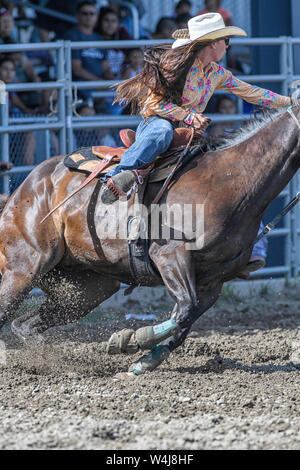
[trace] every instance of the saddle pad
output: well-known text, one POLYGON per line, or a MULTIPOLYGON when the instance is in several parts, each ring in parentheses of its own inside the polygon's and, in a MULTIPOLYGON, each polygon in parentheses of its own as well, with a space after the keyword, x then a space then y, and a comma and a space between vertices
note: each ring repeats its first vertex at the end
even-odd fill
MULTIPOLYGON (((99 164, 100 161, 106 157, 107 153, 102 152, 105 147, 84 147, 77 149, 74 153, 67 155, 64 159, 64 163, 69 169, 89 174, 93 172, 99 164)), ((177 152, 168 157, 158 158, 156 168, 149 174, 149 182, 157 182, 165 180, 175 165, 179 155, 177 152)), ((110 166, 104 169, 98 177, 115 167, 120 162, 122 154, 127 150, 122 148, 114 149, 108 148, 110 151, 110 155, 112 150, 116 151, 116 155, 114 157, 110 166)))
MULTIPOLYGON (((73 153, 68 155, 64 159, 64 165, 68 167, 69 169, 90 174, 96 167, 102 159, 104 159, 109 152, 102 152, 98 150, 106 149, 103 147, 92 146, 94 147, 82 147, 78 149, 73 153)), ((120 162, 122 155, 126 149, 121 149, 114 149, 116 152, 116 154, 112 160, 112 164, 108 167, 104 169, 102 173, 105 173, 114 167, 120 162)), ((111 151, 113 149, 107 148, 111 151)))

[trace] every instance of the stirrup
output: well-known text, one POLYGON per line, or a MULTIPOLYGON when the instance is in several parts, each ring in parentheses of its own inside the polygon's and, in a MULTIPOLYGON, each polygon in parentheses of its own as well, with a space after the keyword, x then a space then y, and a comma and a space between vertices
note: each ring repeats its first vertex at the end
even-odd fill
POLYGON ((120 189, 114 182, 112 178, 109 178, 107 181, 106 185, 107 187, 117 199, 120 199, 122 197, 127 197, 127 194, 120 189))

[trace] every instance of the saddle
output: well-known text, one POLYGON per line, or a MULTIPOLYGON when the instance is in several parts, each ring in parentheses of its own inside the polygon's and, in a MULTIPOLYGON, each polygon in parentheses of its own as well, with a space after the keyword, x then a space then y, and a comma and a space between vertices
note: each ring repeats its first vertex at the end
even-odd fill
MULTIPOLYGON (((120 130, 120 137, 125 147, 114 148, 103 146, 82 147, 78 149, 73 153, 65 157, 64 162, 65 165, 72 170, 75 170, 87 173, 92 173, 97 167, 102 160, 109 160, 109 162, 100 172, 97 176, 101 176, 113 168, 118 165, 124 153, 135 141, 135 131, 128 129, 120 130)), ((187 145, 192 135, 192 129, 184 128, 179 128, 174 131, 173 140, 169 149, 155 160, 153 176, 150 178, 149 182, 160 181, 167 177, 166 172, 159 173, 163 166, 164 167, 168 166, 170 171, 170 165, 177 159, 173 156, 187 145)))
MULTIPOLYGON (((135 140, 135 132, 128 129, 120 131, 120 138, 126 147, 114 148, 103 146, 82 147, 78 149, 73 153, 66 156, 63 161, 65 166, 74 171, 83 172, 89 174, 85 181, 74 191, 55 207, 39 222, 42 223, 54 212, 96 177, 100 177, 119 163, 125 151, 132 145, 135 140)), ((147 178, 147 183, 156 182, 169 179, 171 173, 175 171, 178 165, 178 154, 182 153, 182 148, 187 150, 191 143, 194 133, 192 129, 184 128, 179 128, 174 131, 174 137, 170 147, 164 154, 156 158, 155 162, 150 164, 150 168, 141 170, 146 177, 150 170, 155 170, 154 174, 147 178)), ((201 147, 198 141, 198 152, 201 147)), ((183 154, 180 158, 182 160, 183 154)))

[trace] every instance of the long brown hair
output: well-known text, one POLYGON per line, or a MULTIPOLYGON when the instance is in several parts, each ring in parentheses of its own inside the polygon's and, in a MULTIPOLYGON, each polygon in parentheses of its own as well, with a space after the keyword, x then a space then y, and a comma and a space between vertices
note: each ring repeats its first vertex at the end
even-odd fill
POLYGON ((182 94, 187 74, 200 51, 210 43, 196 43, 188 46, 171 49, 171 46, 161 45, 155 47, 149 48, 144 51, 144 65, 142 71, 137 75, 121 84, 117 85, 115 102, 122 104, 131 105, 131 113, 137 113, 142 109, 147 98, 151 92, 157 96, 161 97, 162 101, 170 102, 180 106, 182 105, 182 94))

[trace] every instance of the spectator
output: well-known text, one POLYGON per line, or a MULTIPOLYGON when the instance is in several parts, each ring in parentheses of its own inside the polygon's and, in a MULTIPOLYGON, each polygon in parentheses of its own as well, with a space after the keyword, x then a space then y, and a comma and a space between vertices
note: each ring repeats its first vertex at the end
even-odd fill
MULTIPOLYGON (((77 49, 72 51, 72 71, 74 80, 79 80, 94 81, 112 78, 106 51, 95 48, 88 48, 79 50, 77 49)), ((78 6, 76 18, 78 22, 77 26, 68 31, 65 35, 65 39, 73 41, 98 41, 102 39, 99 34, 94 31, 97 20, 97 12, 93 2, 87 1, 83 1, 78 6)), ((86 101, 88 100, 92 101, 92 90, 79 90, 79 97, 86 101)))
MULTIPOLYGON (((131 40, 132 38, 124 26, 120 24, 119 17, 115 10, 109 7, 102 7, 100 10, 97 24, 95 30, 100 36, 100 40, 107 40, 111 41, 118 40, 131 40)), ((125 54, 126 50, 115 49, 107 49, 102 52, 107 54, 107 59, 109 66, 106 70, 106 79, 111 80, 116 80, 120 79, 125 60, 125 54)), ((113 105, 113 98, 105 98, 104 112, 115 115, 121 114, 123 109, 119 104, 113 105)))
POLYGON ((168 17, 163 17, 157 22, 155 33, 151 35, 153 39, 170 39, 172 38, 172 34, 177 28, 177 24, 174 18, 168 17))
MULTIPOLYGON (((0 80, 7 84, 16 83, 16 75, 15 64, 12 58, 8 57, 0 58, 0 80)), ((25 114, 30 114, 34 113, 34 110, 27 107, 15 92, 9 92, 9 98, 10 112, 12 113, 15 108, 19 110, 25 114)))
MULTIPOLYGON (((100 145, 111 147, 118 147, 113 137, 109 132, 109 128, 98 128, 94 129, 87 128, 74 131, 75 143, 76 148, 93 146, 100 145)), ((84 116, 92 117, 96 115, 96 112, 94 108, 87 105, 83 104, 77 111, 79 115, 84 116)))
POLYGON ((233 25, 232 18, 232 14, 227 10, 223 8, 221 8, 222 0, 205 0, 204 3, 206 8, 198 12, 197 15, 201 15, 207 13, 213 12, 217 12, 222 15, 225 25, 226 26, 231 26, 233 25))
MULTIPOLYGON (((226 95, 220 95, 217 100, 214 113, 221 114, 232 115, 237 113, 237 109, 236 102, 230 96, 226 95)), ((235 130, 237 126, 232 122, 227 122, 225 123, 217 123, 212 126, 209 132, 209 136, 219 137, 223 137, 227 134, 235 130)))
POLYGON ((175 20, 176 20, 177 25, 178 29, 186 29, 188 26, 188 22, 191 18, 191 16, 187 14, 181 14, 177 16, 175 20))
MULTIPOLYGON (((31 63, 26 54, 22 53, 18 51, 14 51, 9 53, 9 57, 14 61, 15 66, 15 70, 17 81, 22 82, 20 83, 27 82, 41 82, 40 78, 35 72, 34 68, 31 63)), ((16 44, 15 41, 10 40, 4 42, 7 44, 16 44)))
POLYGON ((16 32, 14 20, 10 12, 4 8, 0 8, 0 44, 2 44, 6 41, 8 40, 12 40, 17 41, 17 32, 16 32))
MULTIPOLYGON (((14 51, 7 54, 13 61, 15 66, 15 81, 19 83, 34 82, 39 82, 41 81, 40 77, 36 74, 33 66, 27 56, 26 53, 22 53, 18 51, 14 51)), ((26 106, 31 107, 36 107, 40 105, 42 93, 37 91, 27 91, 25 92, 19 92, 18 95, 26 106)), ((5 39, 5 44, 16 44, 14 40, 9 39, 5 39)))
POLYGON ((134 77, 136 75, 141 72, 144 64, 144 55, 142 50, 140 49, 129 49, 125 61, 123 70, 121 74, 121 79, 124 80, 134 77))
MULTIPOLYGON (((124 26, 120 24, 119 18, 116 12, 112 8, 108 7, 104 7, 100 9, 97 25, 96 24, 95 30, 100 36, 102 40, 106 40, 110 41, 117 40, 131 40, 132 36, 128 32, 124 26)), ((119 79, 122 71, 123 65, 125 58, 125 51, 118 49, 107 49, 107 59, 109 63, 110 67, 110 80, 119 79)))
MULTIPOLYGON (((10 134, 10 147, 14 142, 17 138, 22 138, 23 142, 24 152, 23 150, 24 156, 23 165, 34 165, 35 141, 34 133, 29 132, 25 134, 10 134)), ((35 112, 33 110, 26 106, 15 92, 8 92, 9 100, 9 111, 10 115, 16 115, 21 118, 24 114, 32 114, 35 112)), ((13 60, 7 57, 0 59, 0 80, 6 84, 15 83, 15 65, 13 60)))
POLYGON ((175 8, 175 13, 177 18, 180 15, 186 15, 191 16, 191 9, 192 5, 190 1, 188 0, 180 0, 177 4, 175 8))

